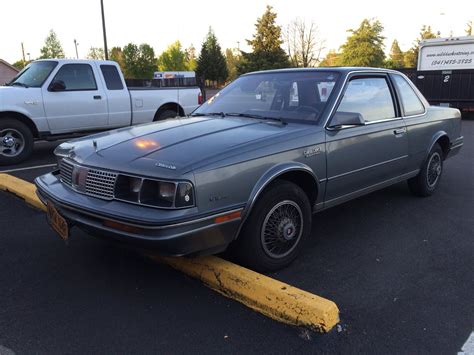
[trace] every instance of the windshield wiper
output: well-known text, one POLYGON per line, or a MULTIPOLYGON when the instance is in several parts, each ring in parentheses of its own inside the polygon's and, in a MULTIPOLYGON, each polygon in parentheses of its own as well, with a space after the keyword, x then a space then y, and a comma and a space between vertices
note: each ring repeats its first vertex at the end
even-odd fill
POLYGON ((223 118, 227 115, 223 112, 212 112, 210 113, 197 113, 189 115, 192 117, 211 116, 219 116, 223 118))
POLYGON ((281 122, 283 124, 287 124, 282 117, 277 117, 265 116, 256 114, 238 113, 226 113, 225 116, 238 117, 245 117, 257 119, 268 120, 273 120, 281 122))
POLYGON ((19 82, 11 82, 13 83, 9 83, 8 86, 20 86, 26 88, 30 87, 29 86, 23 83, 19 82))

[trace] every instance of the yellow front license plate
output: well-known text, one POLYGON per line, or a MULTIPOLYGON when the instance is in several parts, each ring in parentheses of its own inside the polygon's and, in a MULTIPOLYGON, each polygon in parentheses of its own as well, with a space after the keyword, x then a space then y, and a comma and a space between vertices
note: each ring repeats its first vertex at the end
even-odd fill
POLYGON ((62 239, 66 241, 68 239, 69 235, 69 226, 67 222, 59 213, 56 209, 51 202, 48 201, 47 208, 47 215, 48 221, 51 226, 55 232, 57 232, 62 239))

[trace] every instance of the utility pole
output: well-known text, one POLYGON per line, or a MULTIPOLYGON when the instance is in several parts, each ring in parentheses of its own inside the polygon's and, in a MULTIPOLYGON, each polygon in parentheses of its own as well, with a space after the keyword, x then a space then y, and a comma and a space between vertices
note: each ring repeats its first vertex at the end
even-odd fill
POLYGON ((22 41, 21 43, 22 53, 23 64, 24 63, 26 62, 25 57, 24 45, 22 41))
POLYGON ((78 43, 77 42, 75 38, 74 41, 74 42, 76 54, 76 58, 79 59, 78 52, 78 48, 76 47, 80 44, 78 43))
POLYGON ((107 39, 106 33, 105 18, 104 11, 103 0, 101 0, 101 6, 102 22, 103 32, 104 46, 104 50, 105 60, 108 60, 108 56, 107 39))

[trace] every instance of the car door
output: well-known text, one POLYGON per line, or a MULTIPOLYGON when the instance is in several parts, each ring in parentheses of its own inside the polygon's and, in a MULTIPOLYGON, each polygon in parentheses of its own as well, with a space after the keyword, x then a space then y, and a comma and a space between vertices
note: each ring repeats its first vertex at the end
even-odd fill
POLYGON ((349 77, 335 110, 326 127, 327 175, 327 185, 325 199, 325 206, 330 206, 344 201, 378 188, 404 174, 407 168, 408 150, 408 141, 404 121, 401 116, 392 84, 386 74, 368 74, 354 74, 349 77), (360 125, 333 125, 336 115, 352 115, 356 114, 363 119, 360 125))
POLYGON ((49 126, 52 133, 58 133, 106 128, 108 124, 108 112, 107 101, 104 90, 100 81, 96 80, 96 75, 92 66, 86 63, 72 63, 62 65, 49 83, 43 90, 43 96, 45 111, 49 126))

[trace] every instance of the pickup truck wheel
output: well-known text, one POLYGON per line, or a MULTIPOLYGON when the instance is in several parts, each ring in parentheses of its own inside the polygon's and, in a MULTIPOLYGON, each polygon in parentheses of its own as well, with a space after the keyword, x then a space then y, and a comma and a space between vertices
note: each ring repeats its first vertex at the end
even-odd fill
POLYGON ((237 258, 244 264, 258 271, 275 271, 288 265, 296 258, 309 234, 311 229, 311 207, 308 198, 302 189, 293 183, 281 180, 274 183, 264 191, 256 203, 241 232, 236 242, 235 251, 237 258))
POLYGON ((443 152, 439 144, 435 144, 422 166, 418 175, 408 180, 408 185, 411 192, 416 196, 425 197, 432 195, 435 191, 440 181, 443 169, 443 152))
POLYGON ((12 119, 0 119, 0 165, 7 165, 19 163, 27 159, 32 154, 34 143, 34 138, 30 129, 22 122, 12 119))
POLYGON ((174 118, 180 115, 176 111, 170 110, 166 110, 162 112, 161 112, 155 120, 156 121, 160 121, 165 120, 169 118, 174 118))

